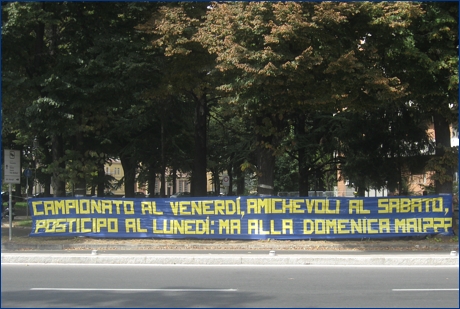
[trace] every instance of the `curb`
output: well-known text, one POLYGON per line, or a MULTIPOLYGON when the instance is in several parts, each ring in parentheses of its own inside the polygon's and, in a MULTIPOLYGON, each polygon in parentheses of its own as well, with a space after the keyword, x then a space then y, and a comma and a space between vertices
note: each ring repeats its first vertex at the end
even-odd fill
POLYGON ((408 252, 427 251, 442 251, 447 252, 459 250, 459 244, 417 244, 411 245, 394 243, 382 244, 362 244, 344 245, 338 244, 320 245, 310 244, 312 245, 278 244, 199 244, 195 243, 185 244, 133 244, 135 245, 127 244, 18 244, 11 242, 11 243, 1 243, 1 251, 38 250, 80 250, 84 249, 97 250, 191 250, 287 250, 344 251, 404 251, 408 252))
POLYGON ((458 255, 454 256, 450 256, 446 254, 435 256, 395 256, 389 255, 367 256, 342 256, 320 255, 311 256, 305 255, 298 256, 292 255, 275 256, 259 255, 209 255, 191 254, 157 255, 152 254, 148 255, 109 255, 99 254, 94 251, 90 254, 67 255, 63 254, 34 254, 2 253, 1 258, 1 264, 8 264, 16 263, 25 264, 83 264, 87 265, 98 264, 116 264, 131 265, 135 264, 148 265, 292 265, 315 266, 403 266, 454 266, 458 267, 459 261, 458 255))

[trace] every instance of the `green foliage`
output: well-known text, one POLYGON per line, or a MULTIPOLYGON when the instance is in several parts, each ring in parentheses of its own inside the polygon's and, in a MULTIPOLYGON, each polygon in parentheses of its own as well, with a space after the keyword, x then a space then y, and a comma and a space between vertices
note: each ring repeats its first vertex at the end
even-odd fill
POLYGON ((184 3, 10 2, 2 4, 2 118, 2 145, 22 150, 24 166, 36 169, 37 178, 49 187, 52 173, 57 179, 80 186, 108 185, 110 179, 99 169, 112 157, 130 157, 130 171, 137 172, 140 182, 148 182, 154 173, 161 173, 168 166, 181 171, 203 176, 207 167, 213 171, 256 172, 258 176, 273 173, 276 190, 295 191, 329 187, 336 177, 336 165, 340 166, 342 174, 362 190, 386 187, 403 189, 406 174, 414 170, 434 171, 436 186, 452 183, 452 171, 458 168, 458 149, 449 147, 449 132, 439 125, 458 127, 458 4, 453 2, 256 2, 184 3), (435 115, 436 145, 430 141, 425 132, 435 115), (39 150, 31 148, 36 137, 40 142, 39 150))

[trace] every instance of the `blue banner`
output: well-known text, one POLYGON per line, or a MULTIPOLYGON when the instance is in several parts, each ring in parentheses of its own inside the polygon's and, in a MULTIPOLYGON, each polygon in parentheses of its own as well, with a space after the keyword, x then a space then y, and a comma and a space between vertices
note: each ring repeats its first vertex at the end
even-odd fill
POLYGON ((289 240, 312 239, 383 238, 389 237, 420 236, 437 234, 452 235, 452 195, 425 196, 358 198, 306 198, 256 197, 252 196, 240 197, 169 198, 52 198, 30 199, 29 205, 32 216, 32 230, 30 236, 81 236, 103 238, 168 238, 172 239, 187 238, 212 239, 282 239, 289 240))

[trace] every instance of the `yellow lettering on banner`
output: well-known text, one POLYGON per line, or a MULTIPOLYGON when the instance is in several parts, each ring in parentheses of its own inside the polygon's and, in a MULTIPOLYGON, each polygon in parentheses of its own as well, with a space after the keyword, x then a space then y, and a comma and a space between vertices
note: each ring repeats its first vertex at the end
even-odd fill
POLYGON ((330 234, 330 230, 332 229, 334 234, 338 233, 337 232, 337 229, 336 220, 325 220, 326 227, 325 230, 326 234, 330 234))
POLYGON ((156 215, 163 215, 163 211, 158 211, 156 207, 156 203, 154 200, 151 204, 152 206, 153 214, 156 215))
POLYGON ((239 200, 238 198, 236 204, 234 201, 230 200, 226 200, 225 203, 225 213, 226 215, 239 214, 239 200))
POLYGON ((377 234, 378 232, 378 230, 372 229, 372 223, 376 223, 379 221, 376 219, 367 219, 367 233, 372 234, 377 234))
POLYGON ((326 205, 327 201, 325 200, 316 200, 316 209, 315 213, 324 214, 326 213, 326 205))
POLYGON ((443 212, 443 197, 438 197, 436 198, 384 198, 378 199, 378 213, 400 213, 419 212, 423 212, 423 204, 424 206, 425 212, 443 212))
POLYGON ((389 198, 389 209, 390 213, 397 212, 399 212, 399 199, 395 198, 391 198, 390 200, 389 198))
POLYGON ((357 200, 350 200, 349 203, 349 214, 353 214, 353 211, 358 214, 359 214, 359 201, 357 200))
POLYGON ((443 212, 443 198, 441 197, 437 197, 439 198, 433 198, 433 212, 443 212))
MULTIPOLYGON (((158 229, 157 226, 157 219, 153 219, 152 222, 152 232, 155 234, 165 234, 164 229, 158 229)), ((163 220, 163 228, 165 224, 165 222, 166 220, 163 220)))
POLYGON ((277 203, 283 204, 284 199, 272 199, 271 202, 272 202, 271 213, 277 214, 281 214, 283 213, 283 209, 282 204, 280 209, 277 209, 276 206, 277 203))
POLYGON ((134 205, 134 201, 123 201, 124 213, 126 215, 130 215, 135 214, 134 205))
POLYGON ((351 231, 347 229, 346 224, 350 222, 349 221, 345 219, 338 219, 337 222, 337 233, 340 234, 349 234, 350 232, 351 231))
POLYGON ((69 214, 71 213, 70 209, 75 209, 76 214, 79 214, 78 200, 73 200, 73 199, 71 200, 65 200, 66 213, 69 214))
POLYGON ((54 223, 55 219, 48 219, 46 223, 45 233, 54 233, 55 231, 55 227, 54 223))
POLYGON ((163 212, 161 211, 157 211, 156 207, 156 203, 154 200, 153 202, 147 201, 142 201, 141 204, 141 212, 143 215, 147 213, 151 215, 163 215, 163 212))
POLYGON ((241 224, 240 220, 236 219, 232 219, 231 221, 230 219, 230 233, 232 234, 236 234, 240 235, 241 233, 241 224))
POLYGON ((303 222, 303 234, 313 234, 314 230, 314 222, 310 219, 304 219, 303 222))
POLYGON ((214 212, 211 208, 213 202, 211 201, 202 201, 203 215, 210 215, 214 214, 214 212))
POLYGON ((327 199, 326 202, 326 214, 339 214, 340 212, 340 200, 336 200, 336 208, 334 209, 330 209, 330 200, 327 199))
POLYGON ((196 223, 196 229, 195 234, 209 234, 210 229, 209 226, 209 220, 196 220, 195 225, 196 223))
POLYGON ((388 204, 388 199, 378 199, 378 213, 389 213, 388 204))
POLYGON ((279 231, 275 230, 275 222, 274 220, 270 220, 270 234, 273 235, 280 235, 281 233, 281 231, 279 231))
POLYGON ((119 200, 113 200, 114 201, 112 201, 114 205, 115 203, 116 210, 116 214, 120 214, 121 213, 120 208, 123 201, 119 200))
POLYGON ((223 215, 240 214, 240 202, 238 198, 237 201, 227 200, 212 200, 196 201, 192 201, 170 202, 170 206, 172 211, 174 215, 196 215, 194 214, 203 215, 223 215))
POLYGON ((209 234, 214 232, 210 231, 209 220, 162 220, 163 224, 162 229, 158 228, 157 221, 155 218, 152 223, 153 229, 152 229, 154 234, 183 234, 190 235, 199 234, 197 235, 204 234, 209 234))
POLYGON ((293 207, 295 203, 295 200, 283 199, 281 203, 282 203, 282 213, 293 213, 293 207))
POLYGON ((90 214, 90 201, 86 199, 83 199, 79 201, 80 213, 81 214, 90 214))
POLYGON ((263 213, 270 213, 271 211, 270 202, 271 200, 267 198, 268 199, 258 199, 257 206, 258 212, 256 212, 260 214, 263 213), (263 208, 265 210, 262 212, 263 208))
POLYGON ((109 218, 108 221, 108 232, 118 233, 118 219, 114 218, 109 218))
POLYGON ((315 200, 310 200, 308 199, 304 202, 306 202, 307 213, 311 213, 313 212, 313 208, 315 204, 315 200))
POLYGON ((417 221, 415 218, 409 218, 411 219, 406 219, 406 232, 409 233, 412 231, 414 232, 418 232, 417 221))
POLYGON ((91 229, 86 228, 85 224, 87 223, 91 223, 91 218, 82 218, 80 221, 81 227, 80 231, 83 233, 87 233, 91 232, 91 229))
POLYGON ((44 212, 42 211, 38 211, 37 206, 41 205, 43 203, 41 202, 32 202, 32 208, 34 217, 35 216, 44 215, 44 212))
POLYGON ((402 213, 407 213, 411 211, 411 200, 408 198, 401 198, 400 201, 400 207, 399 211, 402 213))
POLYGON ((405 219, 395 219, 395 223, 394 226, 395 233, 399 233, 399 230, 401 230, 401 233, 406 233, 406 224, 405 219))
POLYGON ((136 224, 137 232, 146 233, 147 231, 147 229, 146 228, 142 228, 141 225, 141 220, 140 218, 136 218, 136 224))
POLYGON ((420 198, 414 198, 412 199, 411 200, 411 212, 416 212, 416 209, 418 212, 422 212, 422 199, 420 198))
POLYGON ((178 220, 173 220, 172 223, 173 233, 176 234, 183 234, 185 233, 184 228, 183 222, 178 220))
POLYGON ((146 201, 142 201, 141 204, 141 214, 144 215, 147 213, 149 214, 153 214, 153 211, 151 202, 146 201))
POLYGON ((97 218, 96 221, 96 228, 95 230, 98 234, 101 230, 101 227, 103 227, 107 228, 107 219, 103 218, 97 218))
POLYGON ((434 228, 434 222, 433 218, 423 218, 423 232, 428 232, 426 231, 430 228, 434 228))
POLYGON ((112 202, 109 200, 101 200, 101 210, 105 215, 107 211, 110 214, 112 214, 112 202))
POLYGON ((118 220, 115 218, 105 219, 107 218, 61 218, 59 219, 45 219, 36 221, 34 233, 38 233, 40 229, 41 231, 43 228, 45 233, 66 233, 64 232, 73 233, 87 233, 91 232, 98 233, 101 231, 101 228, 107 228, 107 232, 118 232, 118 220))
POLYGON ((37 220, 35 224, 35 229, 34 233, 38 233, 38 230, 41 229, 45 229, 46 227, 46 220, 37 220))
POLYGON ((76 225, 77 219, 75 218, 70 218, 68 219, 67 219, 69 230, 69 232, 73 232, 75 227, 75 231, 75 232, 79 232, 79 230, 77 230, 76 225), (75 226, 74 225, 75 222, 75 226))
POLYGON ((56 225, 55 233, 64 233, 66 230, 66 219, 56 219, 55 223, 56 225))
POLYGON ((443 218, 444 220, 444 230, 447 232, 449 228, 452 228, 452 218, 443 218))
POLYGON ((58 214, 67 214, 64 200, 56 200, 55 202, 54 200, 55 213, 58 214))
POLYGON ((172 211, 175 216, 179 215, 178 214, 179 202, 170 202, 170 206, 172 211))
POLYGON ((44 201, 44 209, 45 215, 55 215, 54 209, 54 205, 53 201, 44 201))
POLYGON ((193 220, 183 220, 184 228, 184 234, 195 234, 194 228, 195 226, 195 221, 193 220))
POLYGON ((351 225, 351 232, 352 234, 357 233, 365 233, 365 228, 363 231, 363 228, 362 219, 358 219, 356 222, 356 220, 352 220, 350 221, 351 225))
POLYGON ((304 200, 299 199, 295 199, 289 200, 283 199, 283 204, 282 209, 283 207, 283 213, 288 213, 286 212, 293 213, 303 213, 306 211, 300 208, 303 206, 300 204, 304 202, 304 200))
POLYGON ((241 234, 241 224, 239 219, 237 219, 225 220, 219 219, 219 234, 241 234))
POLYGON ((92 200, 90 201, 91 205, 91 212, 92 214, 97 213, 99 214, 102 213, 102 200, 92 200))
POLYGON ((247 221, 248 227, 248 234, 250 235, 254 233, 254 234, 258 234, 259 233, 258 224, 258 220, 252 219, 251 219, 247 221))
POLYGON ((248 199, 247 202, 247 214, 251 214, 251 210, 252 212, 253 213, 258 214, 257 209, 257 200, 255 199, 248 199))
POLYGON ((219 215, 223 215, 226 214, 225 207, 225 201, 223 200, 216 200, 215 202, 214 200, 215 208, 215 213, 219 215))
POLYGON ((197 201, 193 201, 189 202, 182 202, 178 205, 180 205, 179 212, 182 215, 196 215, 194 214, 202 215, 203 213, 201 202, 197 201), (190 208, 191 206, 191 211, 187 210, 189 206, 190 208))
POLYGON ((390 219, 379 219, 379 233, 391 233, 391 230, 390 219))
POLYGON ((133 217, 132 219, 125 219, 125 232, 128 233, 132 232, 136 232, 136 221, 133 217))
POLYGON ((264 221, 263 220, 259 220, 259 234, 262 235, 266 235, 270 234, 270 232, 265 230, 264 229, 264 223, 263 225, 264 221))
POLYGON ((433 224, 434 232, 440 232, 439 229, 443 229, 444 227, 444 222, 443 218, 434 218, 433 220, 433 224))
POLYGON ((282 219, 282 234, 288 234, 288 230, 290 235, 294 233, 294 227, 293 220, 291 219, 282 219))
POLYGON ((349 200, 349 214, 353 214, 354 211, 357 214, 370 214, 370 210, 368 210, 364 209, 364 201, 362 200, 349 200))
POLYGON ((325 220, 319 219, 317 220, 315 220, 315 234, 326 234, 325 220))

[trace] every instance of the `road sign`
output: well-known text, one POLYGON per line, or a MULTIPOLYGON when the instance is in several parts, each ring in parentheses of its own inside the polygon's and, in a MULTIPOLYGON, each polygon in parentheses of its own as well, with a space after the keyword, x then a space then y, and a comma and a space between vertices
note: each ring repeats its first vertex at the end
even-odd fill
POLYGON ((30 169, 26 169, 24 172, 24 176, 28 178, 30 178, 32 175, 32 171, 30 169))
POLYGON ((222 180, 223 186, 229 186, 229 176, 223 176, 222 180))
POLYGON ((20 168, 20 151, 18 150, 4 150, 4 183, 17 184, 21 183, 20 182, 21 169, 20 168))

